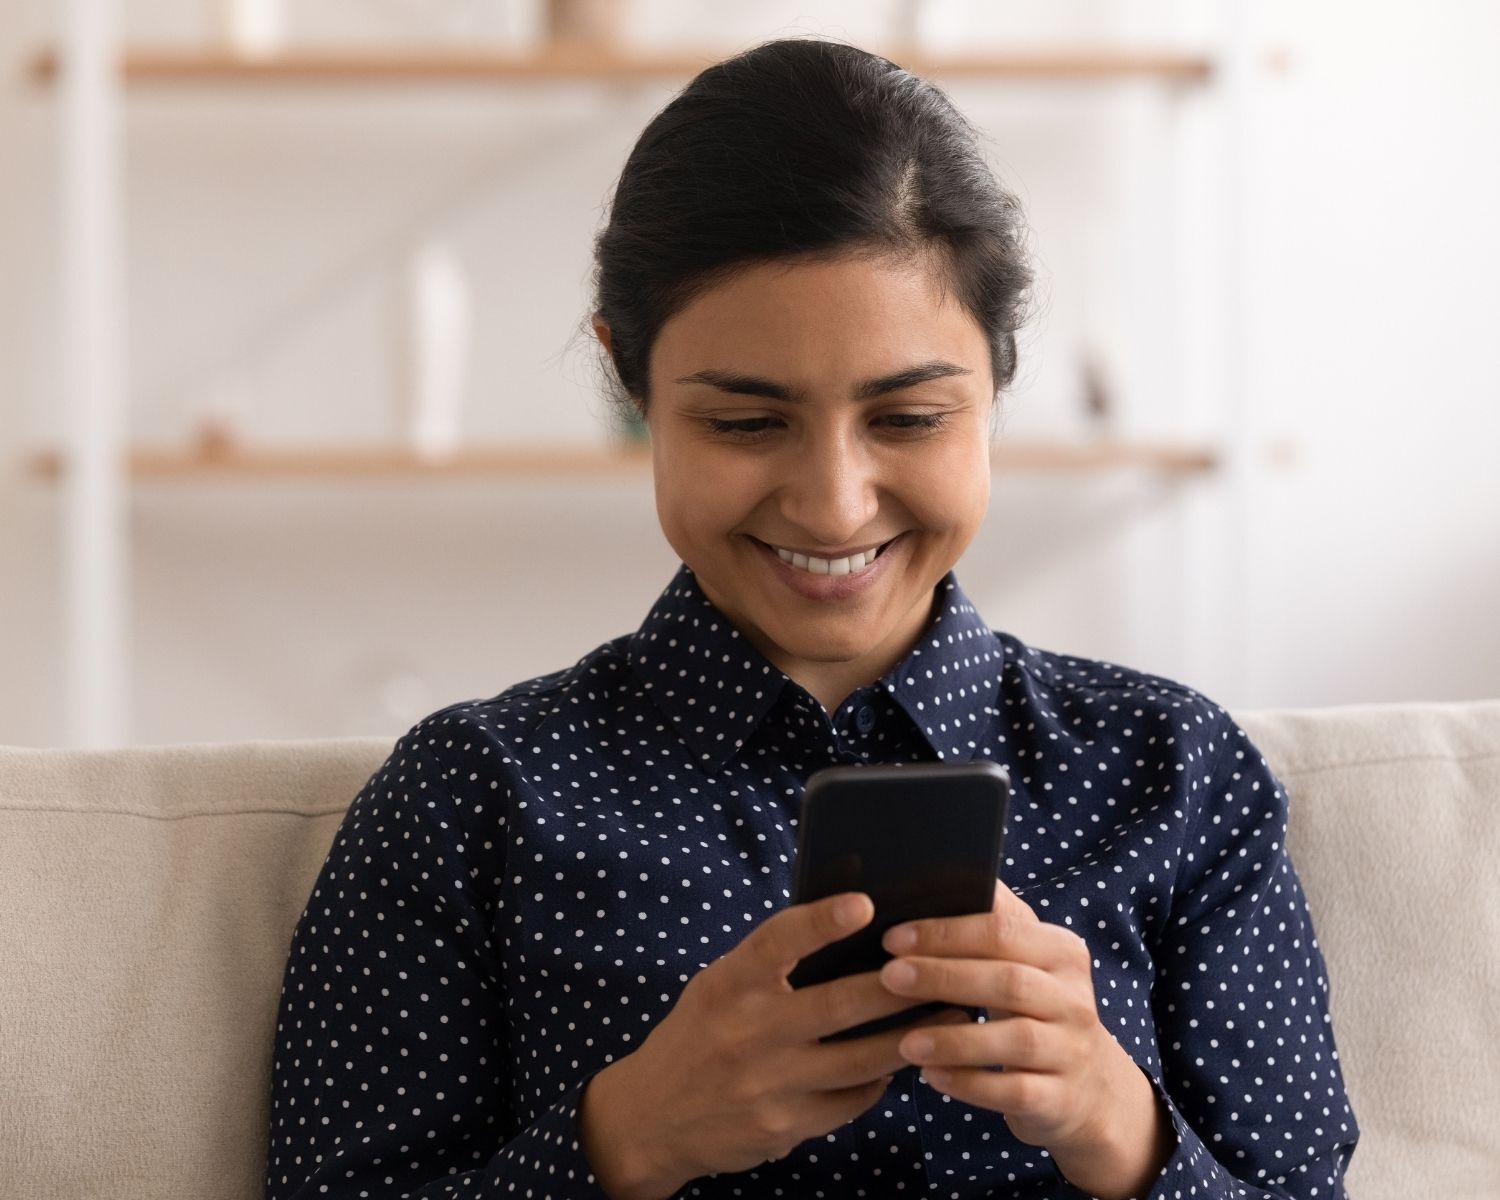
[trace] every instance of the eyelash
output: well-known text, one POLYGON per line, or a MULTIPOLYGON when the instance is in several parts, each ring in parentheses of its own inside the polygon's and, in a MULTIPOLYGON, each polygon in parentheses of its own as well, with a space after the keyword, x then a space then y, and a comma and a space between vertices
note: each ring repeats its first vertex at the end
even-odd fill
MULTIPOLYGON (((710 432, 743 442, 759 441, 772 431, 767 426, 777 418, 771 417, 759 417, 733 421, 728 421, 716 418, 704 418, 710 432)), ((947 418, 947 414, 942 413, 908 414, 893 414, 886 419, 912 422, 893 426, 899 432, 930 432, 941 428, 947 418)))

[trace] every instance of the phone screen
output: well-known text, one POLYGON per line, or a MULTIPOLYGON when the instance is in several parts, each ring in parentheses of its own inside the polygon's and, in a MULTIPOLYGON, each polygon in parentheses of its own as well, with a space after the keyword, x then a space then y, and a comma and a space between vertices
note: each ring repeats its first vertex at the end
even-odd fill
MULTIPOLYGON (((880 968, 891 956, 880 943, 886 929, 909 920, 990 911, 999 874, 1009 793, 1009 775, 1000 765, 985 761, 966 764, 920 763, 873 766, 838 766, 821 769, 808 780, 801 816, 792 903, 804 903, 845 891, 865 891, 875 904, 875 916, 868 926, 805 957, 787 978, 794 988, 880 968)), ((928 1002, 823 1039, 840 1040, 902 1025, 948 1005, 928 1002)))

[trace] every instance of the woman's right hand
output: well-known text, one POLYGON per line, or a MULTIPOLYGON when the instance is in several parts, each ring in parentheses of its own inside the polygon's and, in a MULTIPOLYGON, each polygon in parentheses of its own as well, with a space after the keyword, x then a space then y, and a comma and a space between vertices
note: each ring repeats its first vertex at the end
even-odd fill
POLYGON ((874 905, 865 893, 843 893, 778 911, 688 982, 675 1004, 637 1050, 596 1074, 585 1090, 579 1119, 584 1151, 605 1193, 620 1200, 669 1196, 689 1180, 707 1174, 743 1171, 784 1156, 804 1140, 822 1135, 854 1119, 880 1100, 893 1072, 908 1065, 896 1047, 913 1027, 971 1020, 962 1009, 947 1009, 898 1028, 838 1042, 819 1043, 820 1038, 914 1006, 912 1000, 887 991, 874 970, 794 990, 786 977, 803 957, 858 930, 874 918, 874 905))

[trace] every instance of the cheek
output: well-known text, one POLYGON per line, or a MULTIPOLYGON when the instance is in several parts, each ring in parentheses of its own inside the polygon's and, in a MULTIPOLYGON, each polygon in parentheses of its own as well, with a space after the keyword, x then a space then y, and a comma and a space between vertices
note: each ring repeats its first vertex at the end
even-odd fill
POLYGON ((987 446, 982 455, 976 454, 972 448, 955 446, 951 451, 925 458, 916 470, 909 466, 902 474, 901 496, 912 514, 924 525, 936 531, 972 531, 982 519, 988 506, 991 479, 987 446))
POLYGON ((742 522, 753 506, 754 482, 742 468, 709 454, 698 452, 690 456, 672 455, 665 447, 654 463, 656 505, 660 523, 672 541, 702 541, 719 536, 742 522))

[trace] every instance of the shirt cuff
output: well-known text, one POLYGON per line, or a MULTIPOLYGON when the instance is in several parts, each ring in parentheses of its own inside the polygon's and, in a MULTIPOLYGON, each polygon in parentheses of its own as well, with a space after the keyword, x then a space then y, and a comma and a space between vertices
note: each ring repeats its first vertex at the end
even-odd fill
POLYGON ((582 1148, 578 1117, 582 1093, 597 1071, 584 1077, 567 1090, 530 1124, 503 1145, 491 1164, 497 1183, 520 1196, 553 1197, 557 1200, 608 1200, 589 1164, 582 1148))

